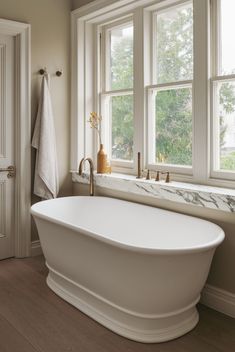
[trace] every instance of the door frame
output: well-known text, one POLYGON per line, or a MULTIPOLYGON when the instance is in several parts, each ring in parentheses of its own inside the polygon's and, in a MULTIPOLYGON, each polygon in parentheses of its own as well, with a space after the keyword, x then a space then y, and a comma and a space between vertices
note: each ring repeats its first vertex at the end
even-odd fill
POLYGON ((31 218, 30 214, 31 198, 31 112, 30 95, 31 67, 30 47, 31 27, 29 24, 3 19, 0 19, 0 33, 4 35, 9 35, 14 37, 15 45, 15 88, 14 111, 15 122, 14 126, 15 140, 15 164, 16 168, 14 204, 15 203, 14 213, 15 227, 14 225, 15 257, 20 258, 30 256, 31 252, 31 218))

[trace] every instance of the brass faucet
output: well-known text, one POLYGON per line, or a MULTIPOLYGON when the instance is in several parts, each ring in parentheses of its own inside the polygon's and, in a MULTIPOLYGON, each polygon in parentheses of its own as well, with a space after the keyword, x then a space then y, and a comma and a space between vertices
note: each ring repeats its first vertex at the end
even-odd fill
POLYGON ((82 175, 82 170, 84 162, 87 161, 89 162, 90 170, 90 179, 89 190, 90 196, 94 196, 94 166, 93 162, 91 158, 82 158, 80 162, 79 167, 78 174, 81 175, 82 175))

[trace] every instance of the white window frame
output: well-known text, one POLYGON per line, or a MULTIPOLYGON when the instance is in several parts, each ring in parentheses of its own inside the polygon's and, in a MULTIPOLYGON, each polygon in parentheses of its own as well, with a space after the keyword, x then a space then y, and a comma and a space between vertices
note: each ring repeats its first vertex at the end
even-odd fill
MULTIPOLYGON (((147 93, 148 105, 147 122, 148 126, 147 143, 147 168, 151 170, 157 170, 165 172, 167 171, 174 172, 178 174, 191 175, 193 174, 192 166, 177 165, 162 163, 156 163, 151 161, 155 158, 155 132, 154 134, 155 128, 155 111, 153 109, 154 104, 152 99, 155 92, 162 91, 167 89, 188 88, 192 88, 193 93, 193 79, 183 80, 164 83, 159 84, 156 80, 157 75, 156 68, 156 46, 157 38, 156 34, 157 22, 157 15, 162 13, 166 11, 170 8, 176 8, 180 7, 185 4, 192 3, 192 0, 182 0, 177 2, 174 4, 170 4, 157 7, 156 11, 153 11, 152 16, 152 38, 151 42, 152 46, 151 59, 151 70, 152 74, 151 85, 146 87, 147 93)), ((193 128, 193 97, 192 95, 192 130, 193 128)), ((193 158, 193 146, 192 148, 192 160, 193 158)))
MULTIPOLYGON (((156 86, 152 85, 152 70, 145 68, 150 67, 152 51, 150 40, 143 40, 146 36, 150 38, 152 34, 152 13, 160 8, 181 3, 181 1, 167 0, 97 0, 72 12, 72 99, 71 144, 71 171, 77 171, 80 159, 86 155, 92 156, 95 162, 97 150, 97 141, 87 122, 90 111, 101 112, 101 102, 99 98, 101 91, 99 72, 100 61, 99 40, 99 28, 119 19, 133 17, 134 25, 134 56, 138 57, 138 65, 134 62, 134 95, 138 98, 134 99, 134 167, 129 169, 121 165, 114 171, 132 174, 137 173, 137 152, 141 152, 143 168, 152 167, 147 163, 148 159, 146 143, 148 136, 147 116, 149 107, 149 94, 156 86)), ((194 31, 194 72, 193 95, 193 168, 170 166, 164 165, 164 169, 171 171, 173 180, 191 182, 210 185, 228 187, 234 187, 235 181, 211 171, 211 165, 213 141, 212 130, 213 126, 211 98, 211 88, 213 77, 211 79, 211 63, 210 59, 211 43, 210 33, 214 33, 210 29, 210 11, 215 11, 210 9, 210 3, 215 0, 193 0, 194 31)), ((153 169, 159 168, 154 165, 153 169)))
POLYGON ((212 45, 211 45, 213 56, 212 54, 211 71, 212 71, 211 78, 211 127, 212 125, 211 132, 211 177, 224 180, 235 180, 235 171, 225 171, 219 170, 218 164, 219 144, 219 128, 217 118, 215 117, 219 115, 215 113, 216 107, 215 100, 216 102, 216 86, 218 83, 233 82, 235 83, 235 74, 223 75, 219 75, 220 61, 220 55, 219 57, 221 43, 220 32, 220 0, 212 0, 211 4, 212 18, 211 28, 212 38, 212 45))

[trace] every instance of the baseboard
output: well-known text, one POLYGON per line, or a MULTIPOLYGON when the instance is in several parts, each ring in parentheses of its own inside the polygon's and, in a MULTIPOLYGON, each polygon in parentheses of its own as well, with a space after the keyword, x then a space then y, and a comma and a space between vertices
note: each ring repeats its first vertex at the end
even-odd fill
POLYGON ((32 242, 31 243, 31 255, 32 257, 35 256, 41 255, 42 253, 41 245, 39 240, 37 240, 32 242))
POLYGON ((227 291, 218 288, 207 284, 204 288, 201 295, 201 303, 209 307, 227 315, 231 317, 235 318, 235 294, 233 294, 227 291))

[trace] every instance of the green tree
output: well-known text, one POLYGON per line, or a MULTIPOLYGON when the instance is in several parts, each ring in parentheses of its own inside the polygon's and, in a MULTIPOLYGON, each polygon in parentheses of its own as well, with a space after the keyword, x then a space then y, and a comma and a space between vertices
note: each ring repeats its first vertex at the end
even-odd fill
POLYGON ((187 89, 175 89, 173 90, 165 90, 158 93, 156 97, 156 162, 161 162, 179 165, 191 165, 192 161, 192 124, 191 101, 191 90, 187 89))
MULTIPOLYGON (((156 96, 156 156, 156 162, 162 162, 171 164, 192 165, 192 92, 190 88, 179 88, 159 91, 156 96)), ((165 83, 193 79, 193 18, 192 7, 180 9, 172 16, 160 14, 157 19, 157 60, 156 64, 157 78, 157 83, 165 83)))
POLYGON ((219 113, 220 129, 220 169, 227 170, 235 170, 235 151, 225 152, 223 148, 225 145, 225 136, 228 128, 225 122, 225 117, 228 113, 230 115, 235 112, 235 101, 234 88, 233 84, 226 82, 227 83, 222 83, 220 88, 219 91, 219 99, 220 109, 219 113))
POLYGON ((224 114, 232 114, 235 110, 235 97, 233 87, 233 85, 229 83, 223 83, 220 88, 219 93, 219 102, 222 109, 220 112, 220 117, 219 115, 220 123, 220 145, 221 149, 224 146, 225 142, 225 135, 227 130, 227 126, 225 123, 224 114))
POLYGON ((129 160, 133 160, 133 95, 125 95, 123 96, 112 97, 112 139, 113 143, 112 150, 112 154, 115 159, 129 160))
POLYGON ((127 36, 122 38, 120 41, 116 41, 112 46, 111 55, 111 90, 119 90, 133 87, 133 36, 127 36))
MULTIPOLYGON (((114 159, 133 160, 133 95, 124 95, 122 96, 116 96, 111 98, 112 120, 112 156, 114 159)), ((111 86, 113 90, 119 90, 133 87, 133 39, 130 35, 126 37, 123 37, 121 41, 117 41, 113 46, 111 56, 111 86)))

